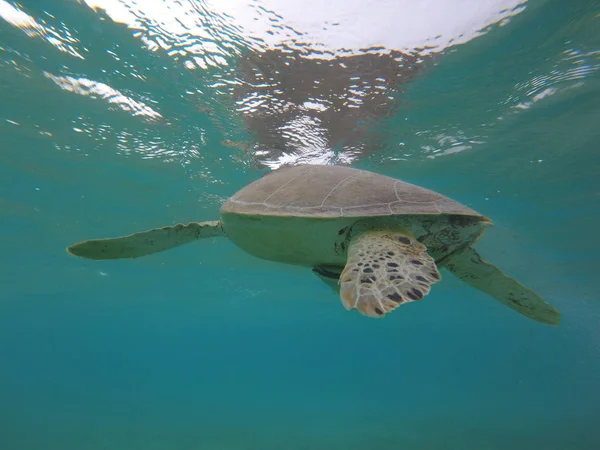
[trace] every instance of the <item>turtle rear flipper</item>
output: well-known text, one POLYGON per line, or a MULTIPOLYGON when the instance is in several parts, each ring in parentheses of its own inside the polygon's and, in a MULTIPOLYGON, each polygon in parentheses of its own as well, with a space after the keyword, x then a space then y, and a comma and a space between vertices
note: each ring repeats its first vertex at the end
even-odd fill
POLYGON ((471 286, 489 295, 514 310, 527 317, 539 322, 558 326, 560 319, 560 313, 552 306, 544 301, 540 296, 530 289, 522 285, 514 279, 506 275, 496 267, 483 259, 473 248, 467 247, 459 252, 453 253, 440 264, 449 270, 460 279, 471 286))
POLYGON ((313 267, 312 271, 325 283, 332 288, 335 292, 339 294, 340 288, 339 284, 339 280, 340 276, 344 269, 343 267, 334 266, 326 265, 319 266, 313 267))
POLYGON ((72 255, 94 260, 102 260, 126 258, 136 258, 159 252, 196 241, 201 238, 225 235, 219 221, 192 223, 186 225, 180 224, 136 233, 131 235, 115 238, 87 240, 73 245, 66 249, 72 255))

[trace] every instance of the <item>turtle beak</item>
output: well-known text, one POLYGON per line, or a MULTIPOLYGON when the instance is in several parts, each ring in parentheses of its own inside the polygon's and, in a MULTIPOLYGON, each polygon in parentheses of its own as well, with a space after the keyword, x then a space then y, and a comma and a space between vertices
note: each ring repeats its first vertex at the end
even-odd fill
POLYGON ((487 217, 483 216, 481 216, 481 221, 484 227, 485 226, 493 226, 493 221, 487 217))

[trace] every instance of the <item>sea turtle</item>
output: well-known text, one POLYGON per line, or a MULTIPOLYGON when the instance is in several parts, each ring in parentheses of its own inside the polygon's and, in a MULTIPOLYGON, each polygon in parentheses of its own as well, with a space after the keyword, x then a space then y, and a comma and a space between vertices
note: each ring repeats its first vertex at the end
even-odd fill
POLYGON ((382 317, 404 303, 422 299, 430 290, 430 286, 441 279, 438 269, 442 266, 471 286, 482 291, 523 315, 542 323, 558 325, 560 313, 532 291, 506 275, 493 265, 483 260, 472 246, 485 229, 492 224, 490 219, 459 203, 435 192, 389 177, 363 170, 334 165, 301 165, 272 171, 243 188, 226 201, 220 210, 220 220, 163 227, 118 238, 90 240, 75 244, 66 250, 73 255, 96 260, 140 257, 212 236, 225 236, 251 255, 268 260, 310 267, 324 281, 337 290, 346 309, 357 309, 366 316, 382 317))

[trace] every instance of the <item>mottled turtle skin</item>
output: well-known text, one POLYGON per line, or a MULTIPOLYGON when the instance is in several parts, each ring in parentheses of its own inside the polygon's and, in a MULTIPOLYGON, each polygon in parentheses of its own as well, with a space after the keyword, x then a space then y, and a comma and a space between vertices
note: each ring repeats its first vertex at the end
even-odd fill
POLYGON ((221 208, 221 224, 228 237, 237 245, 249 253, 264 259, 313 267, 320 266, 345 266, 349 242, 356 233, 379 229, 405 229, 426 246, 437 262, 457 249, 473 243, 491 222, 488 218, 465 206, 436 192, 389 177, 370 172, 342 166, 302 165, 277 170, 244 187, 229 199, 221 208))

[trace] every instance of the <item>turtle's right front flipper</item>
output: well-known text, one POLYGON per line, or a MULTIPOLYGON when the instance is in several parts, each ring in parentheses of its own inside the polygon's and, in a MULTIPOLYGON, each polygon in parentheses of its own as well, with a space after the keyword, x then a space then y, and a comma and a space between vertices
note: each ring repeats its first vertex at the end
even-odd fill
POLYGON ((343 304, 348 310, 357 309, 364 315, 372 317, 382 317, 404 303, 420 300, 429 293, 431 285, 441 279, 434 260, 427 252, 427 248, 416 240, 410 233, 397 230, 371 231, 352 239, 348 252, 348 259, 345 267, 340 276, 340 296, 343 304))
POLYGON ((506 275, 496 267, 483 259, 473 248, 468 247, 449 256, 441 264, 463 281, 475 288, 489 295, 514 310, 527 317, 536 321, 553 325, 559 325, 560 314, 554 307, 544 301, 540 296, 530 289, 522 285, 514 279, 506 275))
POLYGON ((192 242, 204 237, 221 236, 225 234, 218 220, 209 222, 191 223, 186 225, 180 224, 151 230, 117 238, 97 239, 84 241, 73 245, 66 249, 70 254, 88 259, 101 260, 127 258, 136 258, 159 252, 192 242))

